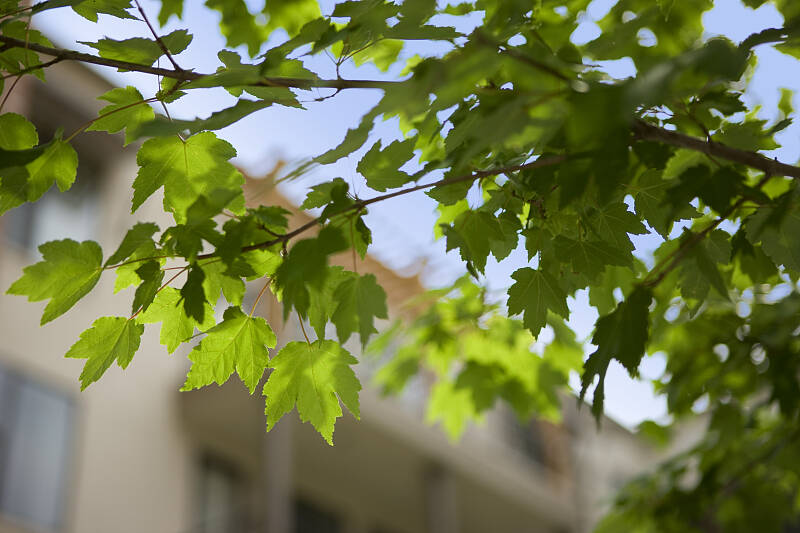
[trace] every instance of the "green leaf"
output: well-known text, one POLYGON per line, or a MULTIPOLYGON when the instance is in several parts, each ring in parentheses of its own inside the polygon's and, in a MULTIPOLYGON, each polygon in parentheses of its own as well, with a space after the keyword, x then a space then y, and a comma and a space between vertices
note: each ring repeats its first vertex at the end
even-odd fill
POLYGON ((565 318, 570 317, 566 299, 568 297, 555 278, 546 272, 529 268, 522 268, 511 274, 515 282, 508 290, 508 311, 510 315, 524 313, 523 323, 530 331, 533 336, 537 337, 542 327, 546 326, 548 309, 565 318))
POLYGON ((252 394, 264 373, 269 361, 267 348, 275 347, 277 340, 272 330, 263 318, 245 315, 239 306, 232 306, 225 311, 222 322, 207 331, 207 334, 189 355, 192 364, 182 390, 186 391, 214 383, 223 385, 235 370, 252 394))
POLYGON ((479 272, 483 272, 487 258, 491 250, 491 241, 502 241, 505 236, 496 218, 484 212, 478 211, 466 211, 458 216, 453 225, 443 229, 447 239, 447 251, 456 248, 460 249, 462 259, 471 263, 479 272))
POLYGON ((95 321, 89 329, 80 334, 80 338, 66 353, 65 357, 87 359, 80 376, 81 390, 99 379, 115 360, 123 370, 128 366, 139 347, 144 326, 124 317, 101 317, 95 321))
POLYGON ((241 277, 228 274, 226 265, 221 261, 212 261, 201 265, 201 267, 205 275, 202 285, 206 299, 210 303, 212 307, 216 306, 221 293, 230 305, 241 305, 245 294, 245 285, 241 277))
POLYGON ((267 429, 271 430, 282 416, 296 407, 302 421, 311 423, 329 444, 333 444, 332 438, 335 420, 342 415, 340 400, 356 418, 360 418, 358 395, 361 385, 350 365, 357 363, 355 358, 335 342, 322 340, 313 343, 293 342, 288 344, 270 361, 269 366, 274 369, 263 389, 266 402, 267 429))
POLYGON ((186 282, 180 290, 180 293, 186 315, 190 317, 199 323, 203 323, 206 318, 205 314, 208 304, 204 290, 205 273, 203 269, 196 265, 189 270, 186 282))
POLYGON ((62 192, 68 190, 74 182, 77 174, 78 156, 70 144, 57 138, 48 144, 41 156, 35 159, 25 166, 28 173, 28 201, 34 201, 40 198, 55 183, 62 192))
POLYGON ((628 235, 633 234, 646 234, 647 230, 636 215, 627 209, 626 205, 620 202, 605 205, 599 209, 592 210, 590 217, 591 227, 601 239, 610 243, 618 250, 633 251, 634 247, 628 235))
POLYGON ((375 119, 379 113, 379 107, 376 106, 362 117, 361 121, 357 127, 348 130, 343 141, 335 148, 331 149, 319 156, 315 157, 312 161, 319 164, 331 164, 359 149, 365 143, 372 128, 375 119))
POLYGON ((86 131, 106 131, 110 133, 116 133, 125 129, 125 146, 137 138, 136 131, 143 124, 154 119, 155 115, 153 109, 144 101, 140 92, 131 85, 124 88, 114 88, 97 98, 107 101, 111 104, 100 110, 98 119, 88 127, 86 131))
POLYGON ((143 311, 147 309, 153 301, 163 281, 164 273, 159 262, 154 260, 144 262, 136 269, 136 273, 142 281, 136 291, 132 304, 132 313, 136 313, 141 308, 143 311))
POLYGON ((21 115, 14 113, 5 113, 0 116, 0 149, 5 150, 24 150, 32 148, 38 144, 38 137, 35 126, 21 115))
MULTIPOLYGON (((137 37, 123 40, 117 40, 105 38, 95 42, 77 41, 97 50, 100 56, 107 59, 129 62, 149 66, 164 54, 160 45, 154 40, 137 37)), ((169 34, 162 36, 161 40, 172 55, 176 55, 186 49, 192 40, 192 36, 185 30, 175 30, 169 34)))
POLYGON ((162 0, 158 18, 159 24, 163 27, 173 15, 180 19, 183 13, 183 0, 162 0))
POLYGON ((644 354, 649 335, 649 308, 652 298, 650 289, 639 286, 610 314, 602 317, 598 320, 592 342, 597 348, 589 357, 585 363, 582 378, 581 400, 583 399, 589 386, 593 383, 595 376, 600 376, 593 395, 592 413, 598 421, 603 412, 604 390, 604 380, 609 365, 612 359, 619 361, 633 377, 638 375, 638 366, 644 354))
POLYGON ((597 240, 574 240, 559 234, 555 239, 554 244, 556 255, 561 261, 570 263, 575 273, 583 274, 592 280, 601 274, 607 265, 626 266, 632 266, 632 257, 629 252, 617 248, 605 241, 597 240))
POLYGON ((105 266, 116 264, 125 260, 132 256, 135 252, 143 247, 154 247, 153 235, 159 231, 159 227, 154 223, 147 223, 139 222, 127 231, 117 250, 106 261, 105 266))
POLYGON ((395 141, 381 150, 381 140, 377 141, 358 163, 357 169, 366 179, 368 186, 378 191, 384 192, 388 189, 399 187, 410 181, 411 177, 406 173, 397 169, 412 158, 415 145, 415 139, 408 139, 404 141, 395 141))
POLYGON ((43 196, 55 183, 62 192, 70 188, 74 182, 77 174, 77 154, 71 145, 57 137, 49 143, 24 150, 13 150, 7 151, 0 149, 0 214, 25 202, 34 202, 43 196))
POLYGON ((295 98, 291 95, 291 99, 286 101, 277 100, 260 100, 256 101, 243 99, 238 100, 234 105, 212 113, 209 117, 192 120, 181 120, 158 117, 147 122, 141 123, 137 129, 131 128, 133 138, 153 136, 162 137, 181 134, 188 131, 192 135, 204 130, 220 130, 258 111, 266 108, 275 103, 283 103, 294 107, 295 98))
POLYGON ((205 5, 211 9, 218 11, 222 15, 219 28, 226 41, 228 47, 235 48, 241 45, 246 45, 250 56, 256 56, 269 34, 266 26, 257 21, 255 16, 250 12, 244 0, 206 0, 205 5))
POLYGON ((50 300, 45 308, 41 321, 42 325, 64 314, 96 285, 102 272, 102 250, 95 241, 86 241, 79 243, 70 239, 57 241, 51 241, 38 246, 44 260, 23 269, 24 275, 12 284, 6 293, 27 296, 29 301, 50 300))
POLYGON ((218 138, 212 132, 203 132, 184 140, 177 137, 159 138, 150 139, 143 144, 136 157, 140 168, 133 185, 134 189, 132 211, 138 209, 145 200, 161 187, 164 186, 164 207, 174 214, 176 221, 181 222, 185 221, 188 208, 202 196, 209 196, 213 192, 220 190, 233 194, 233 200, 226 206, 235 213, 242 213, 244 205, 244 199, 241 187, 244 182, 243 176, 228 160, 235 156, 236 152, 230 144, 218 138))
POLYGON ((136 18, 125 10, 132 8, 130 0, 84 0, 77 2, 70 2, 74 11, 83 17, 93 22, 98 22, 98 14, 106 14, 123 19, 134 19, 136 18))
POLYGON ((310 304, 309 286, 320 288, 324 282, 328 273, 326 268, 328 256, 345 248, 347 244, 343 235, 339 229, 327 225, 316 238, 302 240, 293 246, 275 274, 275 284, 280 289, 283 300, 283 311, 285 319, 294 307, 301 317, 306 317, 310 304))
POLYGON ((360 334, 362 347, 366 346, 370 336, 378 331, 374 325, 374 318, 388 319, 388 312, 386 302, 386 294, 372 273, 363 276, 351 277, 341 282, 336 289, 332 297, 338 304, 331 320, 336 326, 338 336, 341 343, 346 342, 354 331, 360 334))
POLYGON ((335 292, 341 283, 356 276, 354 272, 346 271, 341 266, 329 266, 325 275, 324 282, 319 287, 309 286, 310 300, 308 312, 308 317, 309 323, 315 331, 318 339, 324 339, 326 326, 336 310, 338 302, 334 297, 335 292))
POLYGON ((477 413, 473 402, 470 390, 466 388, 457 388, 453 382, 440 379, 432 389, 425 420, 432 424, 440 420, 444 429, 451 441, 458 439, 465 429, 468 421, 474 419, 477 413))
POLYGON ((745 226, 748 238, 753 243, 761 242, 764 253, 777 265, 781 265, 796 272, 800 272, 800 231, 800 209, 796 208, 789 209, 779 206, 778 207, 761 209, 755 214, 748 218, 745 226))
POLYGON ((301 209, 311 209, 321 207, 326 207, 330 204, 334 204, 334 211, 341 207, 345 207, 352 204, 352 200, 348 196, 349 185, 341 178, 336 178, 333 180, 315 185, 310 188, 305 200, 301 205, 301 209))
POLYGON ((282 28, 288 33, 290 37, 298 33, 301 28, 306 24, 320 17, 320 7, 317 0, 272 0, 267 2, 263 10, 267 17, 267 30, 271 31, 278 28, 282 28))
POLYGON ((204 323, 198 323, 194 318, 187 316, 181 304, 180 290, 168 286, 158 293, 148 308, 137 317, 137 321, 143 324, 161 322, 160 337, 160 343, 166 347, 169 353, 173 353, 180 344, 189 340, 196 329, 205 331, 214 326, 213 308, 205 301, 204 323))

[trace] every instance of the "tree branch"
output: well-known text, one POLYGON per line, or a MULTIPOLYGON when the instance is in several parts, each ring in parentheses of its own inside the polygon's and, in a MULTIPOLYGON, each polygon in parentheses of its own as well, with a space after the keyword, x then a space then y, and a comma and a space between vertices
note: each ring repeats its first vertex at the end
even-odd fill
MULTIPOLYGON (((569 158, 566 154, 538 159, 528 163, 479 171, 464 175, 444 179, 434 182, 420 185, 356 202, 335 214, 339 215, 353 211, 359 211, 372 204, 410 193, 429 188, 448 185, 506 173, 550 166, 564 162, 569 158)), ((325 221, 322 217, 318 217, 297 228, 274 239, 267 241, 243 247, 241 251, 243 253, 254 250, 268 248, 277 244, 284 244, 294 237, 325 221)), ((216 252, 196 256, 198 260, 214 257, 216 252)))
MULTIPOLYGON (((212 75, 184 70, 175 70, 145 65, 119 60, 110 59, 76 51, 49 47, 33 43, 26 43, 22 40, 0 35, 0 42, 17 48, 24 48, 62 60, 69 60, 149 74, 185 81, 195 81, 212 75)), ((348 80, 344 79, 326 80, 284 77, 263 77, 256 83, 246 85, 253 86, 282 87, 303 89, 318 88, 347 89, 382 89, 400 83, 395 81, 365 80, 348 80)))
POLYGON ((800 167, 779 162, 756 152, 745 151, 712 141, 706 141, 677 132, 664 129, 647 123, 641 120, 636 120, 632 128, 635 138, 639 140, 654 141, 696 151, 737 163, 759 170, 771 176, 783 176, 800 179, 800 167))

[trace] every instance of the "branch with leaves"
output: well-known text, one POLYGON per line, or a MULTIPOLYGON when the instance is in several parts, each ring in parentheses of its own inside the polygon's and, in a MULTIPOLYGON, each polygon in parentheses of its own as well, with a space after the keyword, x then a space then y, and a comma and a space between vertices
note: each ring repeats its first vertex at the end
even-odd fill
MULTIPOLYGON (((390 328, 374 341, 375 352, 398 346, 376 377, 380 387, 396 393, 420 371, 434 376, 427 415, 454 437, 501 400, 522 417, 559 418, 559 395, 574 370, 582 374, 582 391, 601 420, 607 370, 614 360, 635 376, 646 353, 665 352, 668 373, 659 384, 676 419, 690 416, 693 400, 709 394, 709 416, 743 438, 742 448, 725 448, 730 461, 797 419, 800 393, 796 337, 767 334, 769 321, 794 333, 800 264, 799 166, 766 156, 795 118, 791 91, 784 90, 773 121, 761 118, 743 96, 754 69, 754 49, 767 46, 797 58, 800 14, 793 2, 771 1, 785 19, 782 28, 759 29, 739 44, 705 35, 701 19, 707 4, 619 0, 597 24, 601 34, 587 43, 574 43, 571 29, 581 21, 589 0, 535 7, 499 0, 480 2, 481 24, 467 35, 477 4, 440 5, 432 0, 342 2, 325 15, 315 0, 298 0, 290 11, 271 1, 257 14, 242 1, 205 3, 221 15, 220 30, 227 43, 215 73, 196 72, 180 55, 194 39, 187 29, 163 33, 158 27, 183 14, 183 2, 171 0, 154 17, 137 1, 51 0, 28 6, 12 1, 0 15, 0 66, 7 99, 23 76, 40 76, 67 60, 159 77, 160 90, 146 96, 134 87, 117 87, 100 96, 106 107, 66 138, 40 139, 35 123, 13 111, 0 116, 0 214, 37 200, 54 185, 64 192, 76 181, 79 155, 70 143, 85 130, 124 134, 124 144, 139 142, 130 208, 135 211, 161 189, 170 224, 136 223, 107 259, 97 242, 64 240, 42 244, 42 261, 26 268, 8 292, 46 303, 42 325, 61 316, 95 288, 103 272, 115 272, 115 290, 134 288, 130 317, 99 317, 66 354, 87 360, 80 378, 82 388, 101 378, 112 364, 130 365, 145 329, 160 323, 160 341, 170 353, 198 336, 184 390, 225 383, 236 372, 251 393, 263 380, 268 429, 294 408, 330 442, 343 406, 358 418, 360 384, 351 368, 357 361, 342 345, 355 334, 365 349, 390 310, 377 277, 356 267, 373 243, 366 212, 393 198, 423 192, 437 207, 434 234, 462 259, 466 276, 416 302, 407 324, 390 328), (303 107, 302 90, 333 88, 335 93, 313 100, 328 106, 343 91, 372 88, 382 96, 336 146, 308 161, 282 179, 321 169, 351 155, 364 186, 375 194, 358 197, 341 177, 311 186, 301 207, 316 215, 292 229, 285 208, 245 203, 242 174, 230 163, 237 150, 214 133, 253 113, 268 115, 272 106, 303 107), (138 25, 147 36, 82 42, 97 53, 56 47, 34 26, 38 14, 68 8, 93 23, 110 16, 138 25), (190 91, 224 88, 237 102, 204 118, 172 119, 169 106, 190 91), (280 297, 285 319, 296 313, 305 337, 272 354, 281 331, 257 315, 257 304, 269 291, 280 297), (566 324, 574 310, 567 303, 583 290, 598 313, 590 356, 566 324), (500 303, 486 296, 485 273, 490 262, 518 261, 500 303), (763 412, 779 413, 779 421, 742 422, 755 397, 770 399, 763 412), (390 142, 371 139, 376 119, 397 119, 401 127, 390 142), (628 56, 637 68, 630 78, 614 79, 603 65, 628 56), (341 78, 365 63, 386 73, 385 80, 341 78), (336 78, 323 76, 308 57, 328 55, 336 78), (247 282, 259 283, 255 305, 242 309, 247 282), (546 328, 554 340, 538 354, 530 347, 546 328), (332 256, 344 252, 352 258, 352 271, 332 265, 332 256), (655 44, 642 47, 634 37, 646 30, 655 44), (214 318, 219 300, 226 307, 218 324, 214 318), (167 117, 156 115, 151 104, 161 104, 167 117), (310 404, 322 390, 322 408, 310 404), (172 68, 154 66, 163 57, 172 68), (727 359, 714 353, 726 345, 727 359)), ((711 518, 686 509, 669 514, 660 505, 679 491, 677 474, 666 469, 635 498, 620 502, 614 530, 630 529, 630 515, 643 531, 681 531, 699 523, 726 524, 725 506, 710 505, 711 518)), ((720 496, 716 466, 702 472, 710 481, 691 492, 698 502, 720 496)), ((710 465, 718 426, 688 456, 710 465)), ((798 480, 776 463, 768 475, 781 476, 782 498, 798 490, 798 480)), ((755 491, 767 485, 767 475, 747 477, 755 491)), ((780 526, 797 518, 787 505, 780 526)))

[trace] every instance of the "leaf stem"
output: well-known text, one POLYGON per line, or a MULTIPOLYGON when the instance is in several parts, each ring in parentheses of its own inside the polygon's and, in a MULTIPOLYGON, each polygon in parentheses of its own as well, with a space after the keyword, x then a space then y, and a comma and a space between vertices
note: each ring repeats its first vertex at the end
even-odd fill
POLYGON ((310 347, 311 343, 305 329, 302 318, 299 314, 299 312, 296 312, 300 326, 301 330, 306 341, 310 347))
POLYGON ((249 316, 252 317, 257 306, 261 298, 272 281, 272 277, 267 277, 267 278, 263 286, 257 296, 250 311, 249 316))
POLYGON ((125 105, 98 116, 88 121, 80 126, 70 135, 63 142, 69 142, 76 136, 84 131, 97 121, 107 117, 115 113, 120 112, 139 105, 158 101, 158 99, 154 97, 145 99, 125 105))

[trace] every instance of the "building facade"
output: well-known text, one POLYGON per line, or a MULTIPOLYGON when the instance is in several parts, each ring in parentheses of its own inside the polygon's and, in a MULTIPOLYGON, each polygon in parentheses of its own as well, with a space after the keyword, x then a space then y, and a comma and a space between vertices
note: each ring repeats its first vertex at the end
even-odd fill
MULTIPOLYGON (((157 328, 148 328, 133 363, 124 371, 115 366, 82 393, 76 380, 84 361, 62 358, 67 349, 97 316, 126 314, 130 295, 113 295, 113 273, 107 273, 97 288, 67 315, 40 329, 41 306, 4 294, 0 300, 0 533, 46 532, 263 533, 382 533, 581 532, 590 530, 618 485, 656 460, 656 455, 628 432, 608 421, 600 434, 586 409, 579 411, 568 400, 563 426, 534 422, 524 426, 500 406, 488 416, 485 426, 470 428, 458 444, 450 443, 439 429, 423 424, 426 387, 422 380, 398 397, 384 398, 367 384, 373 368, 365 360, 356 368, 365 385, 361 395, 362 419, 359 423, 347 414, 337 422, 334 447, 329 447, 311 427, 289 414, 269 433, 265 432, 263 397, 249 394, 236 378, 224 386, 179 393, 189 365, 185 351, 169 355, 158 342, 157 328)), ((21 206, 0 217, 0 286, 4 291, 37 256, 36 246, 44 241, 66 237, 98 240, 105 250, 113 249, 132 222, 129 206, 130 184, 136 173, 135 148, 123 149, 119 138, 87 131, 73 142, 80 156, 78 185, 65 195, 48 193, 37 204, 21 206)), ((27 115, 37 126, 41 139, 47 140, 59 125, 74 129, 93 117, 101 106, 93 98, 112 88, 100 76, 77 64, 61 64, 49 70, 47 85, 25 78, 10 97, 5 110, 27 115)), ((406 298, 422 291, 418 279, 401 277, 368 256, 359 270, 374 273, 388 293, 390 315, 406 298)), ((296 322, 281 323, 279 303, 265 299, 258 306, 282 340, 299 338, 296 322)), ((289 205, 267 182, 250 181, 248 197, 251 201, 289 205)), ((159 199, 153 197, 137 213, 137 219, 164 221, 159 199)))

